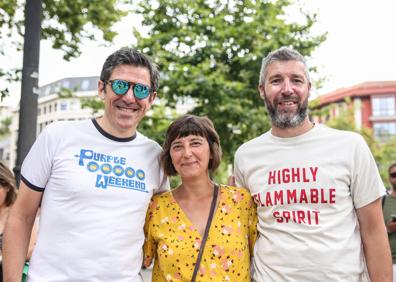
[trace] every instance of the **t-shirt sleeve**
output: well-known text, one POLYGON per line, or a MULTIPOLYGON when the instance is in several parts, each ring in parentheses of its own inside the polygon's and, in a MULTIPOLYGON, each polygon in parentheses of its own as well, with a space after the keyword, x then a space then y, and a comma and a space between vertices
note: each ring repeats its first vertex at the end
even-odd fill
POLYGON ((249 213, 249 217, 248 221, 249 227, 249 235, 248 233, 249 239, 249 243, 250 255, 252 258, 254 251, 254 245, 256 241, 257 237, 257 224, 258 220, 257 213, 257 207, 249 193, 249 200, 248 204, 249 210, 248 208, 249 213))
POLYGON ((237 187, 244 187, 248 188, 244 180, 243 173, 242 175, 241 168, 240 159, 239 155, 239 151, 237 151, 235 155, 234 162, 234 171, 235 183, 237 187))
POLYGON ((46 185, 51 174, 51 172, 55 148, 59 144, 54 135, 54 128, 52 124, 45 128, 41 134, 37 138, 23 162, 21 170, 21 178, 24 183, 29 187, 34 190, 39 191, 43 191, 46 185))
POLYGON ((160 184, 158 188, 154 190, 154 194, 165 192, 170 190, 170 186, 168 177, 166 177, 162 169, 160 167, 160 184))
POLYGON ((363 138, 360 135, 357 141, 356 148, 354 152, 353 161, 352 167, 351 192, 355 208, 360 208, 366 206, 386 193, 384 185, 382 181, 374 158, 369 148, 363 138))
POLYGON ((158 165, 159 175, 158 188, 155 188, 153 191, 154 194, 163 193, 161 192, 169 191, 170 189, 170 185, 168 177, 165 174, 160 163, 160 155, 162 151, 162 150, 158 144, 158 150, 157 167, 158 165))
POLYGON ((157 245, 153 235, 154 234, 155 218, 155 206, 157 205, 157 201, 153 198, 150 203, 149 207, 147 211, 144 228, 145 238, 144 246, 143 247, 144 257, 144 261, 143 263, 145 267, 149 267, 155 257, 156 249, 156 245, 157 245))

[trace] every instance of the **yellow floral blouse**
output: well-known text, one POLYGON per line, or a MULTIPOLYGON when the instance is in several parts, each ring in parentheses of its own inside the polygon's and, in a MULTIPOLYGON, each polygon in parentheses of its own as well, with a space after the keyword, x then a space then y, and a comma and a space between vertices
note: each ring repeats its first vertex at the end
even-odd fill
MULTIPOLYGON (((220 201, 212 222, 196 281, 250 281, 250 259, 253 254, 253 247, 257 234, 257 221, 256 208, 250 194, 246 189, 220 185, 220 201)), ((146 216, 145 231, 146 238, 144 246, 145 259, 144 264, 148 267, 155 257, 152 281, 191 281, 192 274, 199 250, 201 241, 201 236, 184 213, 169 191, 153 197, 146 216)))

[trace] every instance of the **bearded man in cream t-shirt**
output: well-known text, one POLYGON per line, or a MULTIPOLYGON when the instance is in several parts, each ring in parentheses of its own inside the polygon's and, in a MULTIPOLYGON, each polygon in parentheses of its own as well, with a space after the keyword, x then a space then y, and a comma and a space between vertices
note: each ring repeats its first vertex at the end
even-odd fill
POLYGON ((235 154, 235 178, 238 186, 248 187, 257 205, 259 237, 256 242, 253 260, 254 271, 253 281, 357 281, 391 281, 392 274, 391 259, 381 208, 380 198, 385 192, 375 161, 368 147, 362 137, 355 133, 332 129, 320 124, 315 124, 308 119, 308 99, 311 86, 307 66, 301 54, 294 50, 284 47, 270 53, 263 61, 260 75, 259 92, 264 101, 272 121, 272 127, 270 131, 242 145, 235 154))

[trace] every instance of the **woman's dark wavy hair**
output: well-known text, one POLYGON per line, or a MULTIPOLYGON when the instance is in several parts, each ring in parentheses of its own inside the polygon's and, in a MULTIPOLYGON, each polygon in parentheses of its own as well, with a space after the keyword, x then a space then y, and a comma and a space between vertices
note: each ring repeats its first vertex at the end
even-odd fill
POLYGON ((10 206, 15 202, 17 195, 16 182, 13 174, 3 162, 0 162, 0 184, 3 188, 4 189, 8 189, 5 200, 5 204, 6 206, 10 206))
POLYGON ((174 140, 181 137, 185 137, 191 135, 195 135, 203 137, 207 140, 210 150, 211 158, 209 161, 208 168, 211 173, 219 167, 221 161, 222 153, 219 136, 218 135, 211 120, 206 117, 200 117, 193 115, 184 115, 174 121, 169 127, 166 133, 166 137, 163 146, 163 151, 160 157, 161 164, 164 170, 164 173, 168 176, 174 176, 178 174, 174 167, 171 159, 170 152, 171 145, 174 140))

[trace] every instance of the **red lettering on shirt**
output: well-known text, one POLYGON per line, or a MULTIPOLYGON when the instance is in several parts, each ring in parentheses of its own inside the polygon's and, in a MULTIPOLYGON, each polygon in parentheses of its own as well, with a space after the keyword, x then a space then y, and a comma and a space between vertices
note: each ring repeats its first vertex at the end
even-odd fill
POLYGON ((283 184, 300 182, 301 181, 305 183, 312 182, 316 182, 317 178, 318 167, 309 167, 307 168, 285 168, 277 170, 273 170, 268 172, 268 185, 277 184, 283 184))

